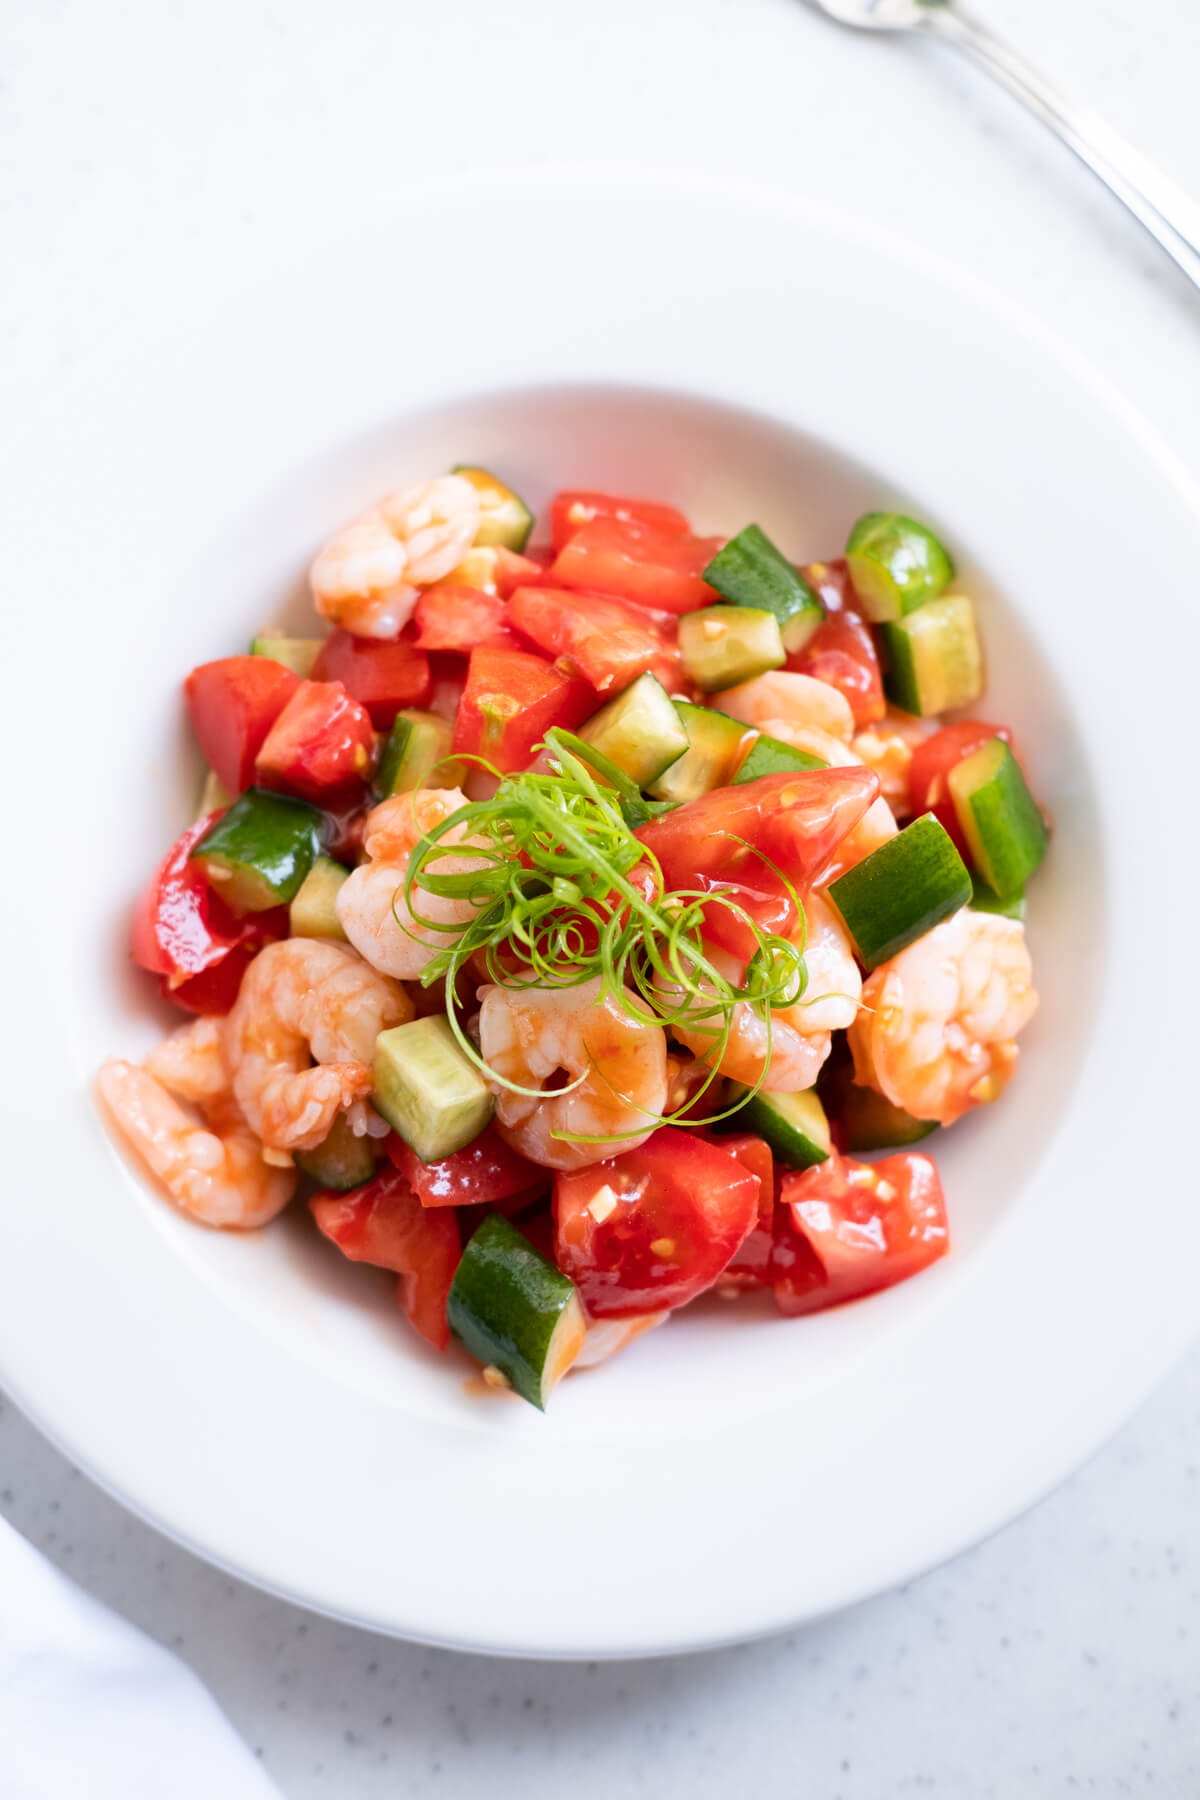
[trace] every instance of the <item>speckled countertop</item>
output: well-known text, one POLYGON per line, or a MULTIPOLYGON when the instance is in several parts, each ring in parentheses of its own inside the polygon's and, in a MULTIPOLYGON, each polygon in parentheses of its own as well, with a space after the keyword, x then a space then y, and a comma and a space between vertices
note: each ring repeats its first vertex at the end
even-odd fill
MULTIPOLYGON (((1006 100, 938 51, 840 36, 792 0, 608 0, 603 10, 546 0, 318 3, 314 0, 124 0, 120 8, 50 0, 0 9, 0 382, 52 374, 198 262, 234 260, 266 231, 320 229, 346 193, 360 200, 412 176, 486 165, 606 159, 760 178, 886 221, 971 268, 1034 311, 1109 371, 1192 468, 1200 468, 1200 305, 1113 203, 1006 100)), ((214 1692, 291 1800, 338 1796, 609 1793, 753 1794, 855 1800, 942 1791, 964 1800, 1015 1795, 1200 1795, 1200 1350, 1081 1474, 995 1540, 907 1588, 781 1640, 656 1664, 533 1666, 429 1652, 331 1624, 227 1579, 144 1527, 80 1476, 11 1407, 0 1401, 0 1511, 80 1582, 182 1653, 214 1692)), ((1195 104, 1200 18, 1191 0, 976 0, 978 11, 1200 194, 1195 104)))

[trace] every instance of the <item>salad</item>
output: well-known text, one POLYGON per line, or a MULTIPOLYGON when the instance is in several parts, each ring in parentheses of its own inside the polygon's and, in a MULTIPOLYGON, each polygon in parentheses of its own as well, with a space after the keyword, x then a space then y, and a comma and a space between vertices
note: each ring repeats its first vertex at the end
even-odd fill
POLYGON ((455 1337, 497 1386, 541 1407, 566 1370, 599 1362, 701 1295, 765 1294, 789 1317, 862 1298, 919 1273, 950 1247, 942 1187, 925 1140, 1002 1094, 1037 1002, 1023 924, 1025 886, 1046 854, 1047 830, 1007 728, 966 716, 984 689, 976 613, 935 533, 899 513, 870 513, 855 524, 839 559, 799 566, 754 523, 727 537, 698 535, 674 506, 574 489, 552 499, 547 542, 530 548, 534 518, 518 495, 486 469, 468 467, 385 498, 331 538, 310 571, 320 636, 263 630, 249 650, 192 669, 183 696, 208 772, 198 814, 156 868, 133 913, 131 955, 187 1018, 140 1064, 109 1060, 97 1085, 111 1119, 176 1208, 208 1227, 259 1228, 303 1194, 316 1227, 346 1257, 399 1275, 399 1303, 415 1330, 440 1351, 455 1337))

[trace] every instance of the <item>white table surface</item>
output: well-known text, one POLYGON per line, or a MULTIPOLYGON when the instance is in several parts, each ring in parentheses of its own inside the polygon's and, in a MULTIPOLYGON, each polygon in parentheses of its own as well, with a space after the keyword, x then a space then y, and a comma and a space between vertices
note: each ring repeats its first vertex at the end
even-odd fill
MULTIPOLYGON (((196 265, 234 260, 270 232, 319 232, 346 195, 356 203, 418 176, 485 165, 594 160, 704 170, 765 180, 887 222, 990 279, 1101 363, 1191 467, 1200 469, 1200 302, 1094 182, 982 78, 935 50, 843 36, 790 0, 507 0, 337 0, 174 1, 19 0, 0 10, 0 383, 47 379, 196 265)), ((423 1651, 323 1621, 227 1579, 143 1526, 81 1477, 13 1408, 0 1400, 0 1510, 68 1572, 191 1661, 292 1800, 321 1796, 662 1793, 871 1799, 936 1791, 964 1800, 1046 1794, 1193 1796, 1200 1792, 1200 1351, 1196 1351, 1087 1469, 992 1542, 905 1589, 784 1639, 691 1659, 595 1667, 516 1664, 423 1651)), ((977 11, 1200 195, 1195 99, 1200 16, 1192 0, 977 0, 977 11)), ((1139 1229, 1129 1279, 1153 1281, 1153 1233, 1139 1229)), ((550 248, 553 219, 514 220, 514 236, 550 248)), ((1181 572, 1180 603, 1196 604, 1195 571, 1181 572)), ((347 280, 370 280, 369 245, 347 280)), ((1097 495, 1097 529, 1119 496, 1097 495)))

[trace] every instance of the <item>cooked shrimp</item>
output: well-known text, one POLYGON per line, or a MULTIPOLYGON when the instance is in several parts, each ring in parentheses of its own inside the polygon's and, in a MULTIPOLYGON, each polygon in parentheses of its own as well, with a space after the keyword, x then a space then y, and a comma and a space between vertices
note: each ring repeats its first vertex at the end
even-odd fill
POLYGON ((851 747, 858 757, 877 774, 880 780, 882 797, 886 800, 896 818, 906 818, 909 813, 909 772, 914 751, 920 742, 940 728, 938 720, 923 718, 889 707, 885 717, 866 726, 854 736, 851 747))
POLYGON ((995 1099, 1015 1069, 1018 1052, 1014 1040, 1033 1015, 1038 1002, 1021 922, 963 909, 873 972, 864 989, 862 1010, 849 1035, 857 1079, 915 1117, 949 1124, 973 1107, 995 1099))
POLYGON ((316 608, 330 622, 362 637, 391 639, 410 619, 420 588, 450 573, 474 540, 481 516, 478 492, 461 476, 450 475, 410 488, 390 492, 377 505, 345 526, 326 544, 312 565, 310 580, 316 608))
POLYGON ((295 937, 263 948, 248 969, 226 1027, 226 1050, 232 1073, 234 1095, 248 1122, 271 1150, 311 1150, 323 1141, 339 1113, 350 1112, 372 1089, 371 1061, 378 1032, 412 1018, 412 1004, 405 992, 340 944, 295 937))
MULTIPOLYGON (((421 790, 388 798, 366 817, 363 848, 367 861, 359 865, 340 889, 336 902, 337 915, 350 941, 371 966, 392 978, 416 979, 439 950, 453 943, 456 934, 436 926, 465 926, 478 910, 469 898, 444 897, 421 891, 416 902, 424 923, 416 922, 405 897, 405 880, 411 852, 421 837, 468 803, 459 788, 421 790)), ((468 854, 438 857, 432 866, 439 875, 463 874, 480 867, 480 859, 468 854)), ((464 828, 455 827, 439 842, 465 849, 473 842, 464 828)))
MULTIPOLYGON (((192 1085, 209 1089, 203 1095, 206 1124, 182 1105, 152 1071, 118 1059, 103 1064, 98 1077, 99 1091, 115 1123, 182 1212, 208 1226, 250 1229, 266 1224, 290 1202, 297 1181, 295 1169, 269 1164, 261 1146, 228 1096, 227 1087, 214 1092, 204 1079, 192 1085)), ((187 1048, 177 1044, 168 1054, 180 1086, 190 1085, 184 1070, 187 1048)), ((162 1066, 163 1057, 157 1052, 151 1060, 162 1066)), ((216 1065, 206 1062, 210 1075, 216 1065)))
MULTIPOLYGON (((833 1031, 849 1026, 856 1016, 862 990, 861 977, 845 933, 831 908, 814 894, 804 901, 807 927, 804 955, 807 978, 804 993, 794 1006, 772 1010, 769 1033, 766 1018, 748 1002, 739 1002, 734 1008, 729 1037, 717 1065, 722 1074, 747 1085, 757 1084, 766 1066, 764 1089, 775 1092, 797 1092, 811 1087, 830 1052, 833 1031)), ((693 1026, 673 1025, 673 1033, 699 1057, 714 1057, 724 1022, 718 1017, 693 1026)), ((736 956, 711 945, 706 952, 715 968, 730 981, 742 982, 746 967, 736 956)))
POLYGON ((492 985, 480 989, 480 1051, 485 1063, 499 1075, 524 1087, 544 1090, 536 1095, 516 1093, 494 1082, 497 1124, 506 1141, 531 1160, 549 1168, 577 1169, 634 1148, 650 1136, 665 1112, 668 1092, 666 1033, 648 1014, 645 1025, 630 1017, 616 1000, 603 992, 600 977, 572 989, 524 989, 492 985), (557 1133, 602 1137, 598 1143, 564 1141, 557 1133))
POLYGON ((722 712, 775 736, 774 722, 782 720, 794 726, 815 729, 848 745, 853 734, 854 724, 850 706, 844 695, 830 684, 802 674, 778 669, 714 695, 714 703, 722 712))
POLYGON ((144 1059, 143 1066, 163 1087, 179 1098, 197 1105, 219 1103, 231 1095, 230 1073, 225 1052, 224 1019, 212 1016, 202 1016, 174 1030, 144 1059))

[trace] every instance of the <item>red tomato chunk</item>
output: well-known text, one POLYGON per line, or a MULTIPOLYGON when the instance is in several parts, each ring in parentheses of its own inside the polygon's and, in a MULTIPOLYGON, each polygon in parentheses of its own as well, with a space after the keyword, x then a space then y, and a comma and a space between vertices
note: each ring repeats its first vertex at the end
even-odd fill
POLYGON ((388 731, 399 711, 424 706, 429 697, 431 678, 429 661, 422 648, 404 639, 386 643, 358 637, 337 629, 326 639, 310 674, 315 682, 340 682, 350 697, 365 707, 377 731, 388 731))
MULTIPOLYGON (((243 945, 256 950, 279 921, 275 911, 240 919, 215 894, 196 863, 189 861, 191 850, 222 814, 222 808, 193 823, 176 841, 141 894, 135 908, 131 927, 131 953, 134 961, 149 972, 164 977, 164 992, 188 1010, 222 1012, 229 1008, 219 1003, 225 990, 220 984, 197 985, 211 976, 243 945)), ((239 966, 243 971, 248 957, 242 957, 239 966)))
POLYGON ((386 1141, 387 1152, 394 1166, 405 1176, 423 1207, 439 1207, 495 1203, 527 1192, 531 1201, 539 1190, 548 1191, 552 1174, 527 1160, 506 1144, 491 1124, 473 1143, 445 1158, 427 1164, 421 1161, 403 1140, 393 1133, 386 1141))
POLYGON ((301 684, 271 728, 256 761, 256 775, 264 786, 285 789, 319 804, 361 788, 374 765, 375 737, 368 711, 349 696, 340 681, 306 681, 301 684))
POLYGON ((849 703, 857 728, 882 718, 887 713, 880 664, 869 624, 854 605, 855 597, 844 560, 830 564, 810 564, 801 571, 819 592, 828 617, 803 649, 789 658, 787 668, 824 681, 841 692, 849 703))
POLYGON ((719 597, 700 577, 724 540, 704 538, 621 519, 598 517, 575 533, 559 552, 550 568, 550 578, 561 586, 616 596, 650 608, 679 614, 715 603, 719 597))
POLYGON ((611 495, 593 490, 565 489, 554 496, 551 508, 552 549, 557 553, 582 526, 597 518, 646 525, 663 533, 684 534, 690 531, 689 523, 683 514, 674 508, 660 503, 611 495))
POLYGON ((908 1279, 949 1251, 949 1234, 940 1177, 929 1156, 905 1151, 873 1164, 852 1161, 835 1152, 819 1166, 786 1175, 781 1183, 769 1277, 782 1313, 796 1316, 859 1298, 908 1279))
POLYGON ((546 731, 555 725, 573 729, 596 707, 595 696, 586 683, 562 674, 538 657, 523 652, 483 648, 472 651, 466 684, 458 710, 452 748, 456 754, 477 754, 504 772, 525 768, 546 731))
POLYGON ((555 1183, 556 1261, 576 1284, 587 1312, 594 1317, 617 1317, 680 1307, 713 1284, 758 1219, 759 1177, 723 1148, 673 1127, 661 1127, 640 1147, 580 1170, 559 1174, 555 1183))
MULTIPOLYGON (((718 789, 640 828, 636 835, 659 860, 668 888, 735 887, 735 898, 764 928, 786 935, 796 924, 795 908, 784 883, 762 858, 774 863, 793 886, 802 892, 829 861, 836 846, 854 828, 878 793, 878 778, 864 766, 770 775, 736 786, 718 789)), ((725 905, 709 906, 705 926, 713 938, 737 954, 750 955, 757 945, 752 933, 725 905)))
POLYGON ((551 659, 566 657, 599 694, 625 687, 642 672, 651 671, 669 688, 678 685, 679 659, 673 619, 657 618, 645 610, 616 599, 546 587, 517 589, 508 606, 511 623, 551 659))
POLYGON ((442 586, 429 589, 417 602, 415 617, 418 628, 417 644, 421 649, 458 652, 467 656, 476 647, 520 649, 519 641, 506 622, 506 603, 497 595, 467 586, 442 586))
POLYGON ((450 1336, 445 1314, 448 1293, 462 1251, 457 1215, 452 1210, 423 1208, 403 1175, 397 1170, 387 1170, 362 1187, 345 1194, 319 1193, 309 1203, 319 1229, 351 1260, 390 1270, 401 1276, 400 1293, 407 1316, 417 1331, 438 1350, 445 1350, 450 1336))
POLYGON ((184 682, 184 692, 193 728, 203 754, 228 792, 235 797, 253 782, 256 758, 275 720, 301 683, 293 672, 270 658, 246 655, 220 659, 194 668, 184 682))

